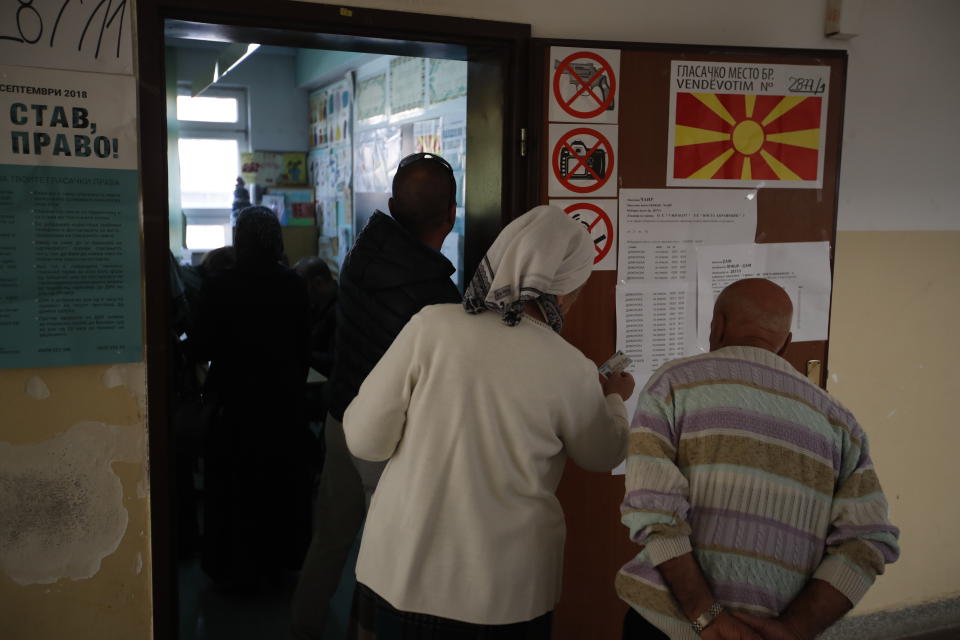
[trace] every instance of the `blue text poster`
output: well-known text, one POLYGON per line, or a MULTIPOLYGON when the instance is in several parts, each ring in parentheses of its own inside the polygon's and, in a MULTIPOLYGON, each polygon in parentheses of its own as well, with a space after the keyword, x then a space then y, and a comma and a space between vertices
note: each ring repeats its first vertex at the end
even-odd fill
POLYGON ((142 361, 138 184, 136 134, 136 103, 134 78, 126 76, 0 66, 0 367, 57 366, 142 361))

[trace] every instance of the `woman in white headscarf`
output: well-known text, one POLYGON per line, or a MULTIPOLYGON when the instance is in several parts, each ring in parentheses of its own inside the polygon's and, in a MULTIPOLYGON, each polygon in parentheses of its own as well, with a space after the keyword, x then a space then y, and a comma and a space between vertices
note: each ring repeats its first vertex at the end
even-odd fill
POLYGON ((559 335, 563 318, 591 273, 595 251, 587 231, 556 207, 541 205, 506 226, 483 259, 460 304, 429 306, 411 319, 362 386, 343 418, 347 443, 354 456, 369 460, 389 460, 369 508, 357 568, 357 580, 377 598, 377 638, 550 638, 551 612, 560 596, 565 529, 563 511, 554 495, 568 454, 584 469, 608 472, 624 458, 628 425, 624 401, 634 390, 630 374, 614 375, 601 386, 595 365, 559 335))

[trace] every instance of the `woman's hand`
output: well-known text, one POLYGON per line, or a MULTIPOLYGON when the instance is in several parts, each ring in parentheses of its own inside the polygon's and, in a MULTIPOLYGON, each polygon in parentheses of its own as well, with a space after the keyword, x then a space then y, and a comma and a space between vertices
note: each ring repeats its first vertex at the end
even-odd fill
POLYGON ((635 383, 633 376, 627 372, 621 372, 612 375, 605 379, 602 383, 604 395, 609 395, 613 393, 620 395, 623 400, 627 401, 634 391, 635 383))

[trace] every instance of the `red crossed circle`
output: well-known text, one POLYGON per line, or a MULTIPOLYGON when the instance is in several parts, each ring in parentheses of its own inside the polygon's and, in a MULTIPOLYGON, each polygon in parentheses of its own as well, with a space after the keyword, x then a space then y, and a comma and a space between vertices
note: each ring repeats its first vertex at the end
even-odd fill
POLYGON ((614 172, 615 159, 612 146, 605 136, 595 129, 587 128, 576 128, 566 132, 557 142, 552 152, 552 165, 555 177, 565 188, 578 193, 589 193, 600 189, 609 179, 614 172), (571 155, 577 159, 572 168, 568 168, 567 176, 572 176, 581 165, 595 179, 596 183, 582 186, 573 184, 569 178, 561 174, 559 160, 562 148, 567 148, 571 155), (594 153, 602 145, 609 159, 605 174, 602 178, 597 175, 586 162, 594 153), (578 135, 588 135, 597 139, 596 143, 588 150, 584 156, 580 156, 567 141, 578 135))
POLYGON ((607 60, 595 53, 587 51, 573 53, 560 62, 554 72, 553 79, 553 90, 555 99, 565 112, 576 118, 592 118, 600 115, 612 104, 616 90, 616 79, 612 68, 607 60), (602 67, 593 76, 585 81, 578 75, 570 65, 574 60, 584 58, 598 63, 602 67), (560 91, 561 77, 565 71, 580 85, 577 91, 568 100, 564 100, 560 91), (604 99, 597 95, 590 86, 594 80, 605 74, 608 76, 610 85, 608 96, 604 99), (590 94, 598 104, 597 108, 585 111, 576 110, 571 104, 585 93, 590 94))
POLYGON ((567 215, 575 216, 576 211, 586 210, 596 214, 594 220, 588 224, 582 220, 579 220, 594 239, 595 230, 602 221, 605 233, 602 244, 595 238, 594 243, 597 254, 594 259, 594 264, 597 264, 607 256, 613 245, 614 233, 612 221, 605 211, 600 207, 592 203, 586 202, 579 202, 567 206, 564 210, 567 215))

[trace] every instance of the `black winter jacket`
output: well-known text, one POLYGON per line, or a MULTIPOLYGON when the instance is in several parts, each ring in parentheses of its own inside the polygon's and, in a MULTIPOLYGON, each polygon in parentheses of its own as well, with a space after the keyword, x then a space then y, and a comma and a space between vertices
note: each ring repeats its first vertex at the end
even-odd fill
POLYGON ((339 304, 329 413, 342 422, 344 412, 357 393, 362 383, 409 319, 425 306, 443 303, 459 303, 462 297, 450 277, 456 269, 442 254, 420 242, 388 215, 377 210, 370 219, 347 256, 340 274, 339 304))

